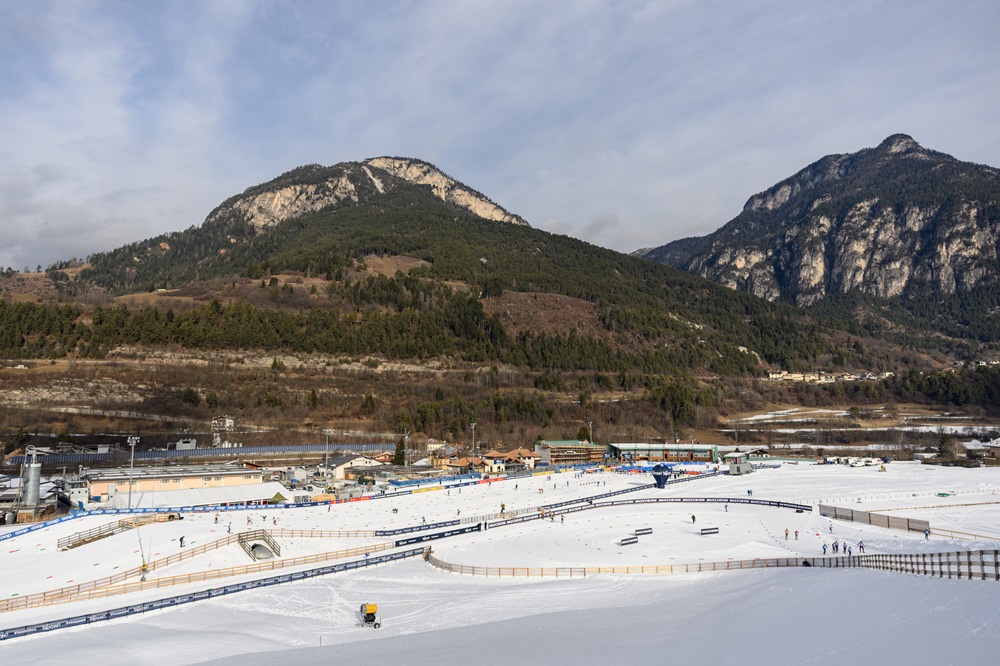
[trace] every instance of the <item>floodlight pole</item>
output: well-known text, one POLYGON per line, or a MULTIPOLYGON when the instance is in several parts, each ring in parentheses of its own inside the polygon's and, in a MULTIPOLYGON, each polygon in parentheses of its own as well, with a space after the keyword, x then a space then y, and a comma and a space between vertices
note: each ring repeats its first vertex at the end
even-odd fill
POLYGON ((325 491, 328 478, 328 464, 329 442, 329 437, 331 433, 331 429, 324 429, 323 433, 325 436, 324 465, 324 491, 325 491))
POLYGON ((131 448, 129 482, 129 494, 128 507, 130 511, 132 507, 133 474, 134 472, 134 455, 135 447, 139 441, 139 436, 131 436, 127 438, 127 443, 131 448))
POLYGON ((590 443, 592 444, 594 443, 593 434, 593 423, 592 421, 588 421, 588 427, 590 443))
POLYGON ((476 422, 471 422, 470 424, 472 439, 472 458, 470 462, 470 471, 474 473, 476 443, 475 440, 475 432, 476 422))

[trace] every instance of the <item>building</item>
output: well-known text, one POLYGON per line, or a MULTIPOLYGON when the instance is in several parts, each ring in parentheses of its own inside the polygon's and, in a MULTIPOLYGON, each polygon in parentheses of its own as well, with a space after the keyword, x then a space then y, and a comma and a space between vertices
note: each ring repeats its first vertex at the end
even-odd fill
POLYGON ((447 470, 452 473, 459 474, 474 472, 481 472, 484 467, 484 459, 479 457, 463 457, 450 460, 447 464, 447 470))
POLYGON ((483 472, 487 475, 500 475, 506 473, 506 454, 495 450, 493 450, 482 455, 483 465, 483 472))
POLYGON ((340 480, 345 480, 349 477, 357 476, 361 470, 354 468, 360 468, 379 467, 384 464, 371 457, 355 454, 343 454, 330 457, 328 461, 328 478, 340 480))
POLYGON ((539 458, 533 451, 522 448, 505 453, 505 469, 508 474, 529 471, 534 469, 539 458))
POLYGON ((82 478, 86 481, 88 495, 92 501, 101 502, 108 501, 120 493, 129 493, 130 487, 133 495, 140 493, 156 493, 170 491, 258 484, 263 483, 263 472, 258 469, 251 469, 235 465, 187 465, 178 466, 119 468, 86 470, 82 478))
POLYGON ((614 443, 609 446, 612 457, 622 460, 635 462, 641 460, 653 462, 663 461, 670 462, 694 462, 715 463, 719 462, 719 453, 717 445, 707 445, 691 443, 686 444, 682 443, 673 444, 661 443, 614 443))
POLYGON ((724 462, 728 464, 730 475, 741 475, 753 472, 752 466, 750 462, 748 453, 736 451, 724 456, 724 462))
POLYGON ((217 431, 231 431, 235 429, 235 418, 228 415, 213 417, 211 424, 212 430, 217 431))
POLYGON ((603 462, 608 452, 607 447, 584 441, 572 440, 560 440, 556 441, 535 441, 534 453, 538 456, 537 464, 552 465, 597 464, 603 462))
MULTIPOLYGON (((131 501, 131 508, 199 507, 204 506, 270 505, 286 503, 293 498, 293 494, 281 484, 276 482, 265 482, 256 484, 177 490, 135 494, 131 501)), ((128 508, 130 503, 128 493, 119 493, 109 503, 116 508, 128 508)))

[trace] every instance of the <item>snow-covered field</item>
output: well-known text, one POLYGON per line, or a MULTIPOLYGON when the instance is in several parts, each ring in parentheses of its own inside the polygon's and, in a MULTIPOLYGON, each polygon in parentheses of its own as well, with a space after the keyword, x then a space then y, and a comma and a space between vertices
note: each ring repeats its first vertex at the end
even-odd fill
MULTIPOLYGON (((1000 659, 1000 582, 944 580, 870 570, 776 569, 718 573, 646 575, 595 575, 584 578, 495 578, 448 573, 415 559, 231 595, 84 627, 0 642, 0 664, 30 664, 66 659, 114 664, 223 664, 358 663, 440 664, 466 660, 478 663, 613 664, 645 661, 718 664, 842 664, 854 661, 923 664, 994 663, 1000 659), (378 630, 357 627, 356 610, 361 602, 378 602, 383 624, 378 630)), ((432 542, 435 556, 451 564, 536 567, 691 563, 821 554, 822 543, 865 541, 868 553, 931 552, 1000 547, 1000 468, 961 469, 892 462, 886 470, 802 464, 757 471, 752 476, 702 479, 658 490, 641 490, 621 497, 747 497, 807 503, 823 502, 929 520, 935 529, 968 532, 998 538, 960 541, 829 520, 814 513, 734 504, 678 503, 601 508, 565 515, 565 521, 535 521, 432 542), (641 526, 653 529, 635 545, 619 546, 619 540, 641 526), (719 526, 719 534, 701 536, 699 529, 719 526)), ((0 599, 104 577, 139 565, 141 549, 151 561, 181 552, 181 535, 189 549, 238 531, 263 527, 308 530, 375 530, 498 512, 502 502, 508 512, 650 483, 650 476, 563 474, 321 508, 254 510, 250 527, 245 512, 200 515, 149 525, 68 551, 57 551, 57 539, 111 521, 107 516, 71 521, 0 543, 0 599)), ((0 614, 0 627, 12 627, 214 587, 204 582, 101 599, 0 614)), ((153 578, 251 563, 239 546, 229 546, 154 571, 153 578)), ((381 538, 282 539, 283 558, 383 542, 381 538)))

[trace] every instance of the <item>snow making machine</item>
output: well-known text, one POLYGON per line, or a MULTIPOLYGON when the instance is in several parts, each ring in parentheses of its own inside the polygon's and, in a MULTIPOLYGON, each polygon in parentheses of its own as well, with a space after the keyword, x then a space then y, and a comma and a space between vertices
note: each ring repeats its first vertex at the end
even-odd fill
POLYGON ((377 604, 371 603, 363 603, 360 607, 361 626, 368 626, 376 629, 380 628, 381 624, 380 619, 377 614, 378 609, 377 604))

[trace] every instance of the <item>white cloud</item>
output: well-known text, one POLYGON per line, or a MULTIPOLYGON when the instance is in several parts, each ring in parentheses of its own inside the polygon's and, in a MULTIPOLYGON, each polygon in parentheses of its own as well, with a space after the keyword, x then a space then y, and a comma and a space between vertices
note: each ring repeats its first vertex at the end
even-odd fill
POLYGON ((0 4, 0 193, 0 265, 35 266, 197 224, 224 198, 303 163, 331 163, 384 154, 420 156, 539 226, 625 251, 713 230, 738 213, 747 198, 829 152, 852 152, 903 130, 923 144, 974 161, 1000 165, 1000 139, 993 130, 1000 87, 1000 47, 992 34, 998 15, 991 3, 882 2, 802 3, 789 1, 608 3, 440 2, 423 3, 185 2, 136 6, 127 2, 0 4))

